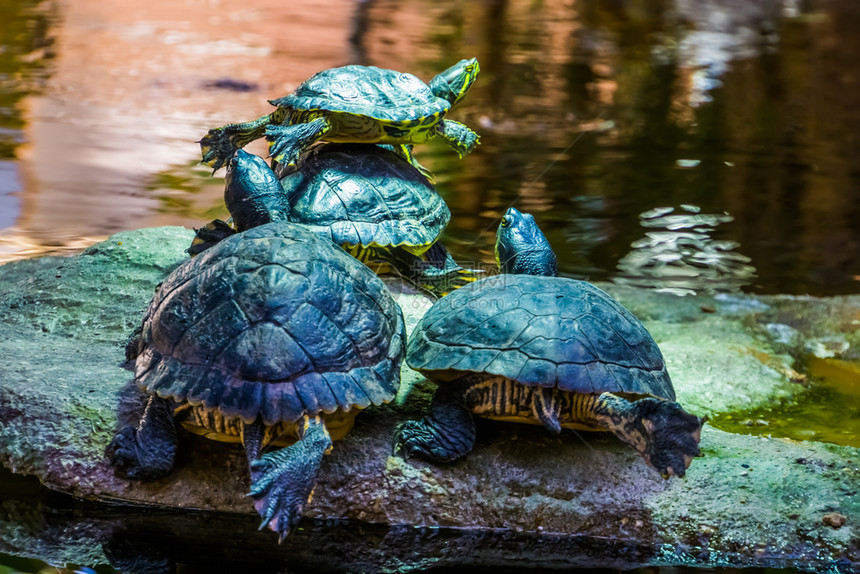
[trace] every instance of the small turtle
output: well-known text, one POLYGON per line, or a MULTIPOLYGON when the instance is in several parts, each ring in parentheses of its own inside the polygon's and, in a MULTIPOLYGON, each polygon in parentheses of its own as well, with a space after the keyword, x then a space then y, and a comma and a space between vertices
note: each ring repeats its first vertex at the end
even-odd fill
POLYGON ((413 75, 375 67, 352 65, 321 71, 302 83, 293 94, 269 102, 277 108, 274 112, 250 122, 228 125, 212 129, 200 141, 203 162, 216 170, 226 163, 237 149, 265 135, 270 141, 270 154, 277 163, 295 169, 304 151, 317 141, 391 144, 397 152, 423 170, 412 157, 411 146, 437 136, 462 156, 471 152, 478 143, 479 136, 463 124, 444 118, 448 111, 464 98, 479 73, 479 64, 474 58, 463 60, 433 78, 428 85, 413 75))
POLYGON ((585 282, 556 277, 556 256, 531 216, 510 208, 501 221, 496 240, 497 263, 504 273, 468 285, 437 301, 417 325, 407 347, 407 365, 439 383, 428 414, 424 418, 405 422, 396 433, 393 448, 407 456, 419 455, 436 462, 452 461, 470 452, 476 439, 473 414, 492 419, 542 425, 556 435, 564 428, 610 431, 636 450, 665 477, 683 474, 698 451, 702 419, 685 412, 675 400, 675 395, 661 352, 643 325, 608 294, 585 282))
POLYGON ((134 362, 134 382, 150 397, 139 423, 119 429, 105 453, 118 474, 135 479, 153 479, 171 472, 177 447, 176 420, 187 429, 213 439, 243 443, 250 469, 252 498, 265 524, 283 539, 297 523, 312 494, 323 455, 331 450, 332 441, 348 433, 359 410, 390 401, 398 390, 405 337, 403 315, 381 279, 334 244, 297 225, 275 221, 227 238, 175 269, 159 287, 145 315, 139 336, 126 351, 134 362), (285 447, 263 454, 268 445, 285 447))
POLYGON ((238 149, 228 164, 225 189, 225 202, 236 227, 217 219, 200 229, 189 252, 193 254, 226 236, 256 226, 260 220, 283 219, 299 224, 340 246, 381 275, 394 270, 418 286, 438 296, 475 280, 478 272, 459 267, 438 239, 450 219, 450 211, 442 198, 420 172, 393 152, 371 144, 326 144, 309 154, 299 169, 280 180, 262 158, 238 149))

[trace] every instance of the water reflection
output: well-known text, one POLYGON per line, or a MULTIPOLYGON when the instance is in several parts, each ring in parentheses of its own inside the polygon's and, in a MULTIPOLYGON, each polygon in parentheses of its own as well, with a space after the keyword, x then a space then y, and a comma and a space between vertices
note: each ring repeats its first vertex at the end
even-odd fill
POLYGON ((196 172, 197 140, 210 127, 261 116, 271 110, 265 99, 282 96, 318 70, 353 62, 405 70, 427 79, 463 57, 478 56, 484 72, 467 100, 455 110, 453 118, 480 128, 483 144, 463 161, 433 143, 416 149, 419 161, 433 169, 454 216, 445 238, 457 260, 492 260, 492 229, 507 205, 533 212, 559 250, 562 273, 597 280, 610 279, 634 242, 642 238, 638 215, 660 205, 698 204, 705 213, 731 212, 736 221, 713 231, 713 240, 738 242, 759 274, 746 291, 826 294, 856 292, 860 273, 860 241, 854 228, 860 216, 860 139, 860 93, 855 63, 860 50, 860 10, 852 0, 804 3, 773 0, 660 0, 655 2, 484 0, 430 2, 426 0, 322 0, 298 7, 270 0, 211 0, 181 3, 153 0, 145 5, 85 0, 68 4, 0 2, 0 233, 13 257, 17 245, 55 249, 124 229, 163 224, 200 225, 200 216, 221 209, 221 176, 209 180, 196 172))
POLYGON ((22 115, 23 102, 28 95, 40 92, 47 76, 47 62, 54 57, 53 40, 50 34, 52 19, 45 3, 33 1, 10 1, 0 2, 0 83, 0 230, 13 225, 20 210, 20 200, 16 195, 22 188, 22 180, 19 163, 15 161, 15 150, 24 142, 23 129, 25 121, 22 115))
MULTIPOLYGON (((111 505, 80 500, 28 486, 25 493, 15 486, 23 481, 36 482, 33 477, 20 478, 0 469, 0 485, 9 496, 0 507, 0 572, 132 574, 167 574, 199 572, 253 572, 257 574, 343 572, 406 572, 498 574, 568 572, 603 574, 659 571, 666 574, 700 574, 712 572, 754 574, 799 572, 793 568, 756 568, 740 553, 701 552, 701 548, 670 544, 654 546, 625 537, 559 535, 547 532, 518 532, 514 529, 483 530, 470 528, 390 526, 347 520, 303 520, 282 544, 273 544, 270 536, 258 530, 255 515, 111 505), (642 566, 667 562, 690 566, 642 566), (61 567, 26 557, 35 555, 61 567)), ((796 560, 769 558, 765 552, 752 563, 802 567, 804 571, 822 571, 830 562, 805 556, 796 560)))
POLYGON ((674 208, 655 208, 639 215, 642 227, 661 230, 647 232, 643 238, 632 243, 632 250, 618 262, 619 275, 612 279, 617 283, 638 286, 681 295, 710 294, 725 292, 736 292, 755 278, 755 268, 749 264, 750 258, 738 252, 739 243, 729 240, 715 240, 710 234, 719 224, 731 222, 734 218, 728 214, 701 214, 698 206, 682 205, 681 210, 687 213, 674 214, 674 208))

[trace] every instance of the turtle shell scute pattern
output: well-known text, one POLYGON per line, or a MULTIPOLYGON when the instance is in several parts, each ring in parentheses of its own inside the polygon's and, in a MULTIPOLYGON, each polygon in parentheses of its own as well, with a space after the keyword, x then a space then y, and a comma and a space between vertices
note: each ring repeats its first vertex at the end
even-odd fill
POLYGON ((335 243, 368 246, 372 244, 389 247, 404 246, 430 246, 438 239, 450 220, 450 211, 446 203, 424 176, 409 163, 392 152, 375 145, 361 144, 327 144, 305 158, 299 171, 291 173, 281 180, 291 207, 290 220, 304 225, 313 231, 329 235, 335 243))
POLYGON ((502 274, 482 280, 458 289, 435 303, 413 331, 407 350, 407 363, 411 367, 437 379, 454 379, 469 372, 500 375, 527 385, 590 393, 617 392, 675 400, 675 394, 659 348, 644 326, 625 308, 603 291, 585 282, 565 278, 502 274))
POLYGON ((392 399, 397 391, 405 340, 402 313, 380 279, 341 249, 290 223, 271 223, 228 238, 177 268, 161 285, 144 318, 141 351, 135 365, 135 381, 147 393, 220 410, 226 417, 239 417, 249 424, 261 415, 265 423, 292 422, 303 416, 382 404, 392 399))
POLYGON ((272 105, 305 111, 316 110, 345 113, 395 122, 411 122, 437 114, 444 115, 450 108, 450 104, 446 99, 435 97, 428 85, 414 75, 370 66, 350 65, 321 71, 302 83, 293 94, 271 101, 272 105))

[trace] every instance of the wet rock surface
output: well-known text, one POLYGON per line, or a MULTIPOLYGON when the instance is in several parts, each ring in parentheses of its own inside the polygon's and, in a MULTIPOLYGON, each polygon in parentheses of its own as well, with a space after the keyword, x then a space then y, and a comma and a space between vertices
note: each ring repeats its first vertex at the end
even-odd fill
MULTIPOLYGON (((157 283, 183 259, 193 232, 182 228, 153 228, 119 234, 72 257, 31 260, 0 266, 0 463, 18 475, 33 475, 48 488, 80 499, 64 514, 32 500, 8 500, 0 513, 0 549, 81 563, 111 562, 123 569, 152 550, 155 565, 180 558, 194 544, 215 561, 260 548, 258 557, 318 567, 374 571, 405 571, 437 565, 518 566, 554 568, 597 565, 621 568, 661 564, 793 566, 808 570, 855 571, 860 563, 860 449, 833 445, 731 434, 706 425, 701 437, 704 457, 694 460, 686 479, 665 481, 630 449, 608 434, 566 432, 555 438, 538 427, 479 421, 477 448, 462 461, 440 467, 390 456, 390 440, 396 423, 425 409, 434 386, 404 367, 402 388, 393 404, 361 413, 353 430, 324 461, 319 483, 300 530, 279 548, 272 532, 256 532, 257 518, 249 498, 247 468, 241 448, 183 434, 176 472, 150 484, 115 478, 102 453, 116 426, 121 404, 137 395, 122 364, 125 339, 139 321, 157 283)), ((860 298, 734 297, 679 297, 616 286, 603 286, 643 320, 664 351, 681 404, 700 416, 767 404, 803 389, 796 360, 810 349, 834 349, 848 359, 856 348, 860 298)), ((429 303, 391 281, 411 329, 429 303)))

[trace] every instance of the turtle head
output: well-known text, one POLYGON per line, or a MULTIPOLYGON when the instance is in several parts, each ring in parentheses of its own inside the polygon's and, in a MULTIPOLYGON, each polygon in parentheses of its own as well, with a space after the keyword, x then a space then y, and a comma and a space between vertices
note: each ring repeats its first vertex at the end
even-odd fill
POLYGON ((433 94, 438 97, 448 100, 453 107, 464 98, 480 72, 480 68, 476 58, 464 59, 436 76, 431 81, 429 86, 433 94))
POLYGON ((275 221, 286 220, 290 212, 290 206, 277 176, 262 158, 239 149, 234 154, 228 162, 225 184, 224 199, 237 230, 241 232, 254 227, 275 221))
POLYGON ((495 248, 496 261, 502 273, 557 276, 557 258, 543 233, 537 225, 532 215, 521 212, 514 208, 509 208, 502 218, 497 232, 495 248))

